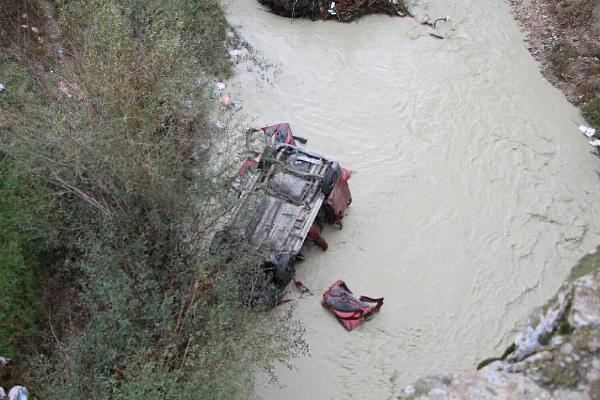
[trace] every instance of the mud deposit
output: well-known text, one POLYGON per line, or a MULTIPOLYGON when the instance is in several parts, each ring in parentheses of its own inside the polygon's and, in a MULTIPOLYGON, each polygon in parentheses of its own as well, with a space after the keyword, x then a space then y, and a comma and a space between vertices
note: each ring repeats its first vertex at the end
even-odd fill
POLYGON ((256 85, 256 72, 242 62, 233 86, 244 98, 244 110, 256 118, 256 125, 288 121, 296 134, 309 138, 309 148, 336 158, 355 172, 350 182, 354 198, 342 230, 330 229, 325 232, 331 246, 326 253, 312 247, 305 262, 298 265, 297 277, 317 294, 296 301, 295 316, 305 324, 311 355, 295 361, 296 370, 278 369, 281 386, 268 386, 260 375, 256 393, 267 399, 386 399, 419 376, 433 372, 470 370, 482 359, 501 352, 514 335, 516 322, 525 318, 532 306, 541 304, 556 291, 577 259, 600 243, 599 162, 576 127, 582 120, 575 108, 541 76, 505 3, 491 0, 422 1, 413 10, 418 18, 452 16, 450 23, 441 23, 435 32, 446 39, 429 37, 430 28, 413 19, 370 16, 351 24, 289 20, 269 13, 253 0, 234 0, 229 6, 230 19, 248 42, 279 66, 282 72, 272 85, 256 85), (349 334, 319 305, 320 295, 337 278, 344 279, 357 294, 385 297, 385 305, 375 318, 349 334))

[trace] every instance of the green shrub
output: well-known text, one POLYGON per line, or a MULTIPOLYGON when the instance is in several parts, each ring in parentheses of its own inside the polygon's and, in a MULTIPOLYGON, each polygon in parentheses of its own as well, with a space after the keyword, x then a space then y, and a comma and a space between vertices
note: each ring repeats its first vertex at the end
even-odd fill
POLYGON ((255 367, 268 368, 271 363, 305 351, 301 328, 292 323, 274 321, 268 316, 247 311, 238 297, 239 272, 255 271, 255 279, 261 279, 248 258, 237 253, 227 266, 205 253, 204 246, 236 196, 226 185, 228 165, 195 156, 198 141, 211 139, 205 86, 198 85, 198 78, 231 73, 225 46, 226 21, 219 1, 174 0, 61 0, 44 12, 48 25, 60 28, 47 47, 21 37, 11 44, 11 58, 0 62, 0 68, 10 76, 6 92, 0 98, 0 141, 19 170, 42 179, 53 194, 53 257, 45 272, 62 288, 45 305, 53 333, 46 332, 43 351, 50 357, 32 357, 28 376, 23 379, 40 397, 63 399, 145 398, 198 398, 233 399, 250 397, 255 367), (64 58, 52 52, 59 45, 64 48, 64 58), (31 54, 47 53, 32 60, 31 54))
MULTIPOLYGON (((45 192, 36 181, 18 173, 12 164, 6 158, 0 162, 0 226, 0 297, 0 355, 12 358, 16 361, 23 360, 23 355, 35 347, 37 340, 37 330, 42 304, 41 284, 44 272, 41 267, 40 256, 44 246, 40 243, 41 235, 48 234, 42 229, 35 229, 35 224, 44 223, 47 217, 44 213, 48 208, 49 200, 45 192)), ((46 236, 43 240, 50 240, 46 236)))
POLYGON ((1 165, 0 172, 0 267, 0 333, 0 355, 18 359, 35 340, 38 315, 40 311, 41 297, 39 290, 39 283, 36 275, 39 271, 35 248, 32 244, 28 232, 31 228, 33 216, 27 208, 32 203, 22 196, 29 195, 26 181, 21 179, 6 165, 1 165))
POLYGON ((590 124, 600 129, 600 98, 596 98, 587 102, 582 109, 583 115, 590 124))
POLYGON ((549 53, 548 58, 550 60, 553 72, 559 77, 563 77, 569 65, 571 59, 575 54, 574 50, 569 46, 562 43, 556 43, 552 48, 549 53))

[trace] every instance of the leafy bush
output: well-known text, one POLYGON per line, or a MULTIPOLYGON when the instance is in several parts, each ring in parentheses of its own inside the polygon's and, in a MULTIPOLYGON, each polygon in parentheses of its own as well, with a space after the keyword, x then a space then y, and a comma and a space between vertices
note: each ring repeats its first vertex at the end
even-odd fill
POLYGON ((583 114, 587 121, 592 125, 600 129, 600 97, 595 99, 591 100, 584 105, 583 110, 583 114))
POLYGON ((576 54, 573 48, 569 46, 562 43, 556 43, 552 48, 549 53, 548 58, 551 63, 553 72, 559 77, 563 77, 569 65, 571 58, 576 54))
POLYGON ((143 398, 249 398, 254 369, 305 351, 301 328, 292 323, 271 321, 269 316, 250 312, 239 302, 239 271, 254 271, 250 256, 233 253, 227 265, 204 253, 204 245, 235 198, 225 183, 227 167, 209 157, 198 157, 197 142, 212 139, 207 119, 206 87, 197 83, 212 74, 224 76, 230 73, 225 44, 226 21, 218 1, 174 0, 61 0, 51 6, 44 2, 29 4, 13 15, 38 14, 47 20, 41 41, 31 33, 15 35, 0 66, 10 77, 0 101, 0 143, 20 171, 39 178, 39 190, 53 190, 52 229, 55 233, 47 287, 61 288, 47 298, 48 327, 43 350, 51 356, 33 356, 29 376, 22 379, 41 397, 66 399, 143 398))
POLYGON ((37 256, 38 250, 34 235, 31 231, 35 216, 31 206, 37 206, 38 212, 42 207, 31 200, 31 182, 18 175, 7 160, 0 162, 0 231, 0 308, 0 355, 17 360, 22 358, 21 354, 34 345, 37 333, 37 322, 41 308, 41 296, 39 282, 40 264, 37 256))

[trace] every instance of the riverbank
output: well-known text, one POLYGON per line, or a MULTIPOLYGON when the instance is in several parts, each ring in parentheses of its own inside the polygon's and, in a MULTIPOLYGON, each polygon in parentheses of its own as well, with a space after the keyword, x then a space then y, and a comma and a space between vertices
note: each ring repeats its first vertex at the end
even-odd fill
POLYGON ((549 0, 509 0, 514 17, 526 34, 529 50, 535 59, 540 62, 541 71, 552 84, 561 89, 569 101, 579 107, 590 124, 600 129, 600 0, 572 0, 561 2, 549 0))

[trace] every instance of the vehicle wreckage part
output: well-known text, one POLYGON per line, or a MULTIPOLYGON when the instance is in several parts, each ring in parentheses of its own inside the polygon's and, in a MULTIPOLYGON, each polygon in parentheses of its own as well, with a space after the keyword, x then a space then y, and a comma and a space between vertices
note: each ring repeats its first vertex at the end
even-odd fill
POLYGON ((353 330, 360 325, 363 321, 367 320, 382 307, 384 298, 374 298, 362 296, 358 299, 354 296, 344 281, 337 279, 323 295, 321 306, 330 310, 344 327, 349 331, 353 330))
POLYGON ((330 167, 326 172, 320 185, 320 188, 326 199, 328 198, 335 186, 337 182, 341 175, 341 168, 338 162, 333 162, 330 167))
POLYGON ((267 262, 263 265, 264 270, 271 273, 274 284, 282 288, 286 286, 292 279, 294 275, 295 271, 294 262, 295 255, 287 254, 279 255, 273 257, 273 259, 267 262))
POLYGON ((266 146, 263 150, 262 154, 260 156, 257 166, 258 169, 264 170, 268 169, 276 155, 276 150, 270 146, 266 146))
POLYGON ((309 238, 324 251, 328 250, 328 243, 320 233, 320 232, 317 227, 313 224, 310 229, 308 235, 309 238))

